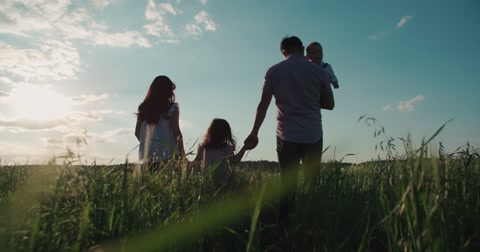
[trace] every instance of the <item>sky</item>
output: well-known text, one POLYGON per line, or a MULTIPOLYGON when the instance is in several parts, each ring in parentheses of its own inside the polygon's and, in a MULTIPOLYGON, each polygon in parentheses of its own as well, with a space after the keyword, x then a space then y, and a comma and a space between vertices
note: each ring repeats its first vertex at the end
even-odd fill
MULTIPOLYGON (((82 164, 114 164, 138 161, 138 142, 134 135, 137 107, 143 100, 151 82, 157 75, 168 75, 177 86, 176 99, 180 106, 180 122, 186 150, 193 154, 213 118, 224 118, 229 122, 240 147, 251 130, 266 70, 284 59, 279 48, 280 41, 285 35, 298 36, 305 45, 316 40, 323 45, 325 62, 331 64, 341 88, 333 90, 336 105, 333 111, 322 111, 325 153, 323 160, 340 160, 354 163, 368 161, 384 155, 376 146, 386 137, 393 138, 399 153, 404 151, 403 140, 410 135, 413 147, 420 147, 422 139, 431 137, 442 125, 447 124, 428 148, 435 150, 441 143, 448 153, 468 144, 477 148, 480 144, 480 83, 478 79, 480 51, 480 2, 476 0, 403 0, 339 0, 291 1, 283 0, 243 1, 221 0, 179 0, 165 1, 90 0, 80 1, 58 0, 3 0, 0 4, 0 164, 44 164, 55 157, 59 163, 70 152, 82 164), (371 126, 359 119, 363 116, 373 118, 380 124, 371 126), (386 135, 375 135, 380 126, 384 128, 386 135)), ((275 142, 275 105, 273 100, 259 134, 259 145, 244 156, 243 161, 276 161, 275 142)))

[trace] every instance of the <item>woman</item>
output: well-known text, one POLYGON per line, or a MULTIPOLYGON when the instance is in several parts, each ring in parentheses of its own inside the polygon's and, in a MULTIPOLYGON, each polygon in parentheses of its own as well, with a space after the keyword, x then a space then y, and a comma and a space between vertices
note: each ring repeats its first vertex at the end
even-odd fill
POLYGON ((166 76, 161 75, 155 78, 151 84, 144 100, 138 107, 137 114, 137 119, 135 131, 135 135, 140 142, 139 153, 139 160, 151 164, 157 165, 175 156, 181 155, 185 158, 185 153, 182 134, 179 125, 179 105, 175 101, 175 96, 174 91, 176 87, 174 83, 166 76))

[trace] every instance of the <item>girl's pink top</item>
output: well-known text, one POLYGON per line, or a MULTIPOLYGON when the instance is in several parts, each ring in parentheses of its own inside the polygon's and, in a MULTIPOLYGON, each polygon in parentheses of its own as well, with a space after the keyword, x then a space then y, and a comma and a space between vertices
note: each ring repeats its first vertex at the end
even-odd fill
POLYGON ((214 149, 208 149, 204 154, 204 146, 199 146, 198 150, 197 151, 197 159, 201 159, 202 161, 204 158, 205 166, 207 168, 216 162, 221 160, 226 162, 226 160, 222 160, 223 159, 227 156, 230 156, 234 154, 235 148, 232 144, 227 144, 224 148, 214 149))

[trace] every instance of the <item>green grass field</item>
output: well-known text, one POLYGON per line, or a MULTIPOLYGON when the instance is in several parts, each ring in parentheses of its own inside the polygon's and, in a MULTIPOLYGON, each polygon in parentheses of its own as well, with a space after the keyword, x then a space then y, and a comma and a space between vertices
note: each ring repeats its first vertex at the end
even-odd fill
POLYGON ((243 162, 231 167, 233 175, 227 187, 218 189, 211 178, 187 173, 183 164, 175 161, 166 164, 160 172, 152 174, 143 167, 128 163, 108 166, 78 165, 73 162, 66 162, 62 165, 3 165, 0 170, 0 251, 480 251, 480 150, 466 144, 453 153, 445 153, 441 145, 436 152, 429 149, 426 142, 416 149, 405 141, 405 154, 395 155, 392 142, 380 147, 387 158, 359 164, 346 164, 339 160, 325 160, 318 177, 302 176, 297 186, 296 208, 290 225, 283 229, 275 220, 276 212, 272 205, 282 192, 276 187, 279 177, 275 162, 243 162))

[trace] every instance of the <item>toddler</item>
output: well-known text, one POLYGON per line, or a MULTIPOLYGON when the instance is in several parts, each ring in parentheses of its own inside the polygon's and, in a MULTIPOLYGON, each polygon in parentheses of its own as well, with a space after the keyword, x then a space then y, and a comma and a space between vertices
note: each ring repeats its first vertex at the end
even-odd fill
POLYGON ((306 57, 312 62, 319 64, 325 69, 329 78, 329 83, 331 83, 334 88, 337 89, 339 88, 338 80, 334 73, 332 68, 330 64, 323 62, 323 49, 320 43, 318 42, 313 42, 308 45, 306 49, 307 55, 306 57))

